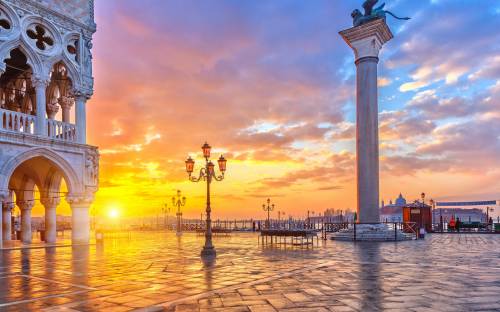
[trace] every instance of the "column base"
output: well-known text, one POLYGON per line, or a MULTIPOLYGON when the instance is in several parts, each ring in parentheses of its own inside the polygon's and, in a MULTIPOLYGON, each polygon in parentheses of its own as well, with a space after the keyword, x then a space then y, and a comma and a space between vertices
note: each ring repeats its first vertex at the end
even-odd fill
POLYGON ((406 233, 398 229, 395 232, 394 228, 389 228, 387 224, 357 224, 356 227, 356 235, 354 235, 354 226, 352 226, 347 229, 342 230, 336 233, 332 234, 331 238, 332 240, 349 241, 398 241, 411 240, 415 239, 415 234, 406 233))
POLYGON ((178 236, 182 236, 182 232, 176 232, 177 237, 178 236))
POLYGON ((209 248, 205 247, 204 247, 201 252, 201 257, 216 257, 216 251, 214 247, 209 248))

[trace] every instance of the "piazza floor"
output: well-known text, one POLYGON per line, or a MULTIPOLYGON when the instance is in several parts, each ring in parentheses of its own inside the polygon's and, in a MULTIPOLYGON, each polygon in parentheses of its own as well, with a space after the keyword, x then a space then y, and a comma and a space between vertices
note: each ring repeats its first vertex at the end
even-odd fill
POLYGON ((313 248, 306 249, 260 246, 255 233, 240 233, 213 239, 219 256, 215 263, 203 263, 198 257, 204 238, 188 232, 178 239, 173 233, 134 233, 129 236, 107 240, 102 244, 87 246, 6 250, 0 252, 0 311, 290 311, 500 311, 500 235, 457 234, 429 235, 424 240, 400 242, 372 243, 321 241, 313 248))

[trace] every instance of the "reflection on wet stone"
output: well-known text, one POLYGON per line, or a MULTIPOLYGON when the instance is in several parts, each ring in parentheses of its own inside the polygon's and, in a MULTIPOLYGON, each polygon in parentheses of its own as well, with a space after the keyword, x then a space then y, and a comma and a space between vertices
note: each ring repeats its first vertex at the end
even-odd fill
POLYGON ((256 234, 240 233, 214 239, 219 252, 217 259, 200 260, 199 252, 204 240, 192 233, 186 233, 179 239, 172 233, 132 233, 131 238, 109 239, 98 245, 42 249, 3 251, 1 255, 0 278, 0 311, 59 311, 54 308, 70 311, 129 311, 145 307, 170 311, 368 311, 392 309, 410 311, 451 309, 455 311, 500 310, 500 260, 498 255, 500 236, 462 235, 431 235, 420 241, 391 243, 357 243, 328 241, 322 242, 313 249, 263 247, 258 245, 256 234))

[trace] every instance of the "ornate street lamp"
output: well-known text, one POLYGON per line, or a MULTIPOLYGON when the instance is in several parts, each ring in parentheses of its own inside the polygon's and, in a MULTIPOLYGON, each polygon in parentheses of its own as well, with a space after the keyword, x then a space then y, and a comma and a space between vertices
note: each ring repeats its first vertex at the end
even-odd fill
POLYGON ((227 161, 222 155, 218 160, 219 169, 221 173, 220 177, 215 174, 214 165, 209 159, 210 158, 211 146, 206 142, 202 147, 203 155, 205 159, 205 167, 201 168, 198 177, 193 177, 192 174, 194 170, 194 161, 190 156, 185 162, 186 170, 189 175, 189 180, 193 182, 198 182, 202 180, 207 181, 206 210, 206 221, 205 244, 201 252, 201 257, 211 256, 216 257, 216 251, 212 243, 211 215, 210 198, 210 185, 213 178, 217 181, 223 181, 226 168, 226 163, 227 161))
POLYGON ((175 206, 173 207, 177 206, 177 214, 176 212, 177 220, 177 225, 176 232, 177 236, 181 236, 182 234, 182 230, 181 223, 182 213, 180 209, 183 205, 184 207, 186 203, 186 197, 181 197, 181 191, 177 189, 177 197, 175 196, 172 197, 172 204, 175 206))
POLYGON ((271 201, 268 197, 267 202, 267 207, 266 204, 263 204, 263 209, 265 212, 266 210, 268 214, 267 219, 267 227, 269 230, 270 226, 270 212, 274 210, 275 205, 273 204, 271 205, 270 203, 271 201))

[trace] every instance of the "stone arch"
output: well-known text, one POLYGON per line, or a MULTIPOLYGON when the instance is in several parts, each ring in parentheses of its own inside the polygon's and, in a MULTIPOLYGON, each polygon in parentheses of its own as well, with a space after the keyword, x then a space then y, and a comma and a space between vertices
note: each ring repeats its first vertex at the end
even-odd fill
POLYGON ((40 57, 32 48, 29 44, 25 43, 21 37, 17 39, 3 44, 0 50, 0 68, 5 70, 5 60, 10 57, 11 51, 17 48, 25 55, 27 59, 27 63, 31 68, 34 76, 43 77, 47 75, 47 74, 43 69, 42 61, 40 57))
POLYGON ((50 72, 54 67, 57 63, 62 63, 66 69, 68 77, 71 81, 73 90, 74 89, 78 89, 81 84, 81 82, 79 70, 75 65, 67 56, 64 52, 58 55, 49 59, 46 65, 48 72, 50 72))
POLYGON ((17 167, 29 160, 37 157, 41 157, 51 162, 56 167, 59 169, 62 176, 65 180, 68 188, 69 193, 83 193, 83 186, 77 174, 69 163, 64 158, 53 151, 45 148, 32 148, 6 161, 0 168, 0 176, 5 177, 1 180, 0 190, 7 190, 9 181, 17 167))

